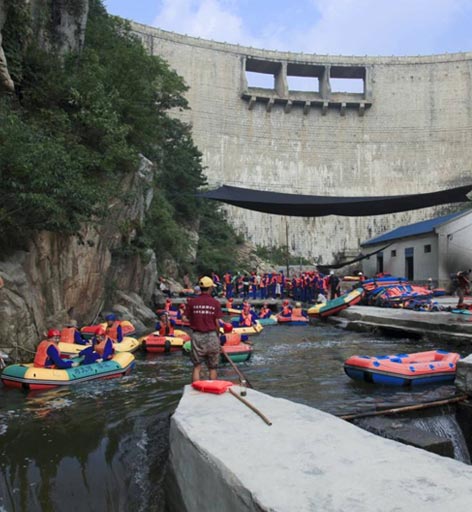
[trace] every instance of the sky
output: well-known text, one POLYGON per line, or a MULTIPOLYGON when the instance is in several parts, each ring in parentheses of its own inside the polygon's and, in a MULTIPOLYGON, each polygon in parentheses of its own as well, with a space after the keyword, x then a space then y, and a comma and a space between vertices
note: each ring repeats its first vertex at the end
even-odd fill
POLYGON ((335 55, 421 55, 472 51, 472 0, 238 0, 103 0, 108 12, 148 25, 183 34, 264 49, 335 55))

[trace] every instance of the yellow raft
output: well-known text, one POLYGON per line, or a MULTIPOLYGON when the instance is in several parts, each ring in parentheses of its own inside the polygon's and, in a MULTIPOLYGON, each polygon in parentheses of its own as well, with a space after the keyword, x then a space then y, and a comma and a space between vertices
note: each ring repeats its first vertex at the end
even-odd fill
MULTIPOLYGON (((141 345, 141 341, 131 337, 124 337, 121 343, 114 342, 113 347, 116 353, 124 353, 122 352, 132 353, 139 349, 141 345)), ((78 355, 80 351, 90 345, 84 345, 68 343, 60 342, 59 341, 58 348, 62 356, 67 357, 74 357, 78 355)))
POLYGON ((4 385, 8 387, 31 390, 43 390, 65 385, 70 385, 91 380, 104 379, 109 379, 122 376, 128 374, 134 366, 135 357, 130 353, 126 352, 116 353, 110 360, 98 363, 89 364, 66 369, 44 368, 36 368, 32 363, 8 365, 1 374, 1 379, 4 385))

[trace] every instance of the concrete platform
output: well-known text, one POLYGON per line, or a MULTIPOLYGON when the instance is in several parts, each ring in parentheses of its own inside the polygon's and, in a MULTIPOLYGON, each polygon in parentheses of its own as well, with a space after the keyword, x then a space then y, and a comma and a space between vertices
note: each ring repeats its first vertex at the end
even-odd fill
POLYGON ((170 437, 170 471, 182 495, 178 510, 184 512, 242 512, 246 511, 297 512, 344 512, 403 511, 428 512, 443 511, 469 512, 472 501, 472 468, 460 462, 379 437, 333 416, 309 407, 269 396, 250 389, 246 398, 274 422, 269 427, 256 415, 230 394, 212 395, 198 392, 187 386, 171 422, 170 437))
POLYGON ((461 315, 448 312, 418 312, 410 310, 372 307, 374 306, 352 306, 333 317, 329 317, 330 321, 335 323, 344 328, 355 330, 370 330, 375 328, 386 331, 394 331, 427 338, 433 341, 459 341, 472 342, 472 315, 461 315))

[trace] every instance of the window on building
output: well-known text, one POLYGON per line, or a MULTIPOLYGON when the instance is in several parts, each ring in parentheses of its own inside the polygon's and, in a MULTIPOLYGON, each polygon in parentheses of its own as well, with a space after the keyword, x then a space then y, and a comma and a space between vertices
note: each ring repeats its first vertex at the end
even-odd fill
POLYGON ((424 244, 424 253, 431 253, 431 246, 430 244, 426 244, 425 246, 424 244))
POLYGON ((391 250, 391 257, 396 257, 397 253, 396 254, 396 250, 391 250))

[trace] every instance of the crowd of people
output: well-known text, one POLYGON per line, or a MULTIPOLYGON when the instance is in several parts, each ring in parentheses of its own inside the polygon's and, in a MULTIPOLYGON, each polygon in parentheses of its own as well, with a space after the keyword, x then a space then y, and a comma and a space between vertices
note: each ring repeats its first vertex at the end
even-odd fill
MULTIPOLYGON (((295 273, 288 278, 282 269, 278 272, 261 273, 256 271, 247 273, 232 272, 228 271, 221 276, 212 271, 211 278, 215 284, 216 293, 227 298, 259 299, 280 298, 290 297, 294 300, 302 302, 317 302, 319 296, 331 299, 340 296, 341 278, 333 271, 327 274, 314 270, 295 273)), ((358 272, 359 279, 363 278, 362 272, 358 272)))

